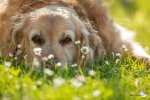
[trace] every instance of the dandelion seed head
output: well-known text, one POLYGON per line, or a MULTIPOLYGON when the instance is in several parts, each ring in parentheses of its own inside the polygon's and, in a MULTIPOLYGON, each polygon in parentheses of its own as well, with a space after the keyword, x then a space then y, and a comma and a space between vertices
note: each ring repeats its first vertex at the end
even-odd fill
POLYGON ((61 67, 62 65, 61 61, 60 63, 59 61, 56 65, 57 67, 61 67))
POLYGON ((9 57, 13 57, 13 54, 11 53, 9 53, 9 57))
POLYGON ((17 47, 19 49, 23 46, 20 44, 18 44, 17 47))
POLYGON ((11 62, 5 62, 4 65, 5 67, 10 68, 11 64, 11 62))

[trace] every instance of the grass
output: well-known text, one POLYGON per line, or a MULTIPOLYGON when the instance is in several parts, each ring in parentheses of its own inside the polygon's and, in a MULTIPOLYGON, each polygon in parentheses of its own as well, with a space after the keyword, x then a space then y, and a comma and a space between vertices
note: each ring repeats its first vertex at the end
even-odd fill
MULTIPOLYGON (((123 53, 123 58, 119 58, 113 55, 109 59, 104 56, 96 64, 90 63, 86 68, 82 70, 83 75, 81 75, 81 71, 76 67, 72 68, 65 67, 65 70, 61 70, 58 66, 52 70, 47 69, 43 71, 35 70, 33 69, 29 71, 22 63, 27 61, 26 60, 22 61, 18 61, 13 58, 0 58, 0 100, 144 100, 150 100, 150 71, 145 70, 146 64, 139 60, 133 61, 128 53, 123 53), (147 96, 145 97, 141 96, 142 92, 147 96), (6 61, 11 62, 11 66, 6 61)), ((118 0, 112 1, 108 0, 108 7, 110 8, 111 16, 114 17, 116 22, 129 28, 136 32, 137 32, 136 39, 140 43, 144 46, 150 47, 149 39, 150 31, 150 27, 149 29, 150 23, 149 24, 150 11, 149 2, 146 0, 134 0, 131 2, 127 2, 127 0, 118 0)))

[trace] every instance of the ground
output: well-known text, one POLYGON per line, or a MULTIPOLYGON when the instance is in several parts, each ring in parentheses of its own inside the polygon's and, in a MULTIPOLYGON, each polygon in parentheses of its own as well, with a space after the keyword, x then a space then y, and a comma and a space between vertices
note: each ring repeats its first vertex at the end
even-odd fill
MULTIPOLYGON (((16 57, 14 58, 8 57, 0 58, 0 99, 3 100, 85 100, 129 100, 150 100, 150 71, 146 70, 145 67, 146 66, 141 60, 133 61, 127 51, 122 55, 112 55, 111 59, 108 60, 105 56, 101 58, 99 62, 95 64, 90 63, 85 69, 81 70, 80 67, 76 67, 76 65, 72 66, 70 69, 66 66, 65 70, 62 71, 57 65, 53 70, 46 69, 42 70, 32 69, 30 71, 26 69, 22 63, 26 61, 26 57, 22 62, 16 61, 16 57), (121 59, 120 56, 125 56, 121 59)), ((139 42, 149 53, 150 51, 149 49, 150 45, 149 39, 150 35, 150 27, 149 29, 150 23, 150 12, 149 1, 147 0, 105 0, 108 2, 107 5, 111 14, 110 17, 114 18, 114 21, 120 24, 137 33, 135 40, 139 42)))

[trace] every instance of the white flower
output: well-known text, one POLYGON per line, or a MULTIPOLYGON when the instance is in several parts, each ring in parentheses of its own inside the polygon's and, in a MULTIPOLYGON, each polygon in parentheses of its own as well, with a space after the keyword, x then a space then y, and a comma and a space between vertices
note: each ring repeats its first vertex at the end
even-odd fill
POLYGON ((13 54, 11 53, 9 53, 9 57, 13 57, 13 54))
POLYGON ((104 62, 108 65, 109 65, 109 62, 107 61, 104 62))
POLYGON ((80 44, 81 43, 80 40, 77 40, 76 42, 75 40, 75 44, 80 44))
POLYGON ((40 67, 41 64, 40 63, 38 59, 36 58, 34 58, 33 61, 33 65, 36 67, 40 67))
POLYGON ((4 65, 5 67, 9 68, 11 66, 11 62, 5 62, 4 65))
POLYGON ((42 83, 39 79, 37 82, 37 85, 42 85, 42 83))
POLYGON ((27 59, 28 56, 26 55, 24 55, 24 59, 27 59))
POLYGON ((61 62, 59 62, 55 65, 58 67, 61 67, 62 66, 61 62))
POLYGON ((96 97, 97 97, 101 94, 99 90, 94 90, 93 92, 93 96, 96 97))
POLYGON ((18 44, 17 47, 18 48, 20 49, 22 46, 21 44, 18 44))
POLYGON ((17 50, 16 54, 19 55, 23 52, 21 50, 17 50))
POLYGON ((124 52, 125 50, 125 52, 129 50, 127 49, 126 45, 122 45, 122 47, 121 47, 124 52))
POLYGON ((17 60, 19 58, 16 57, 13 59, 17 60))
POLYGON ((48 60, 48 58, 47 57, 43 57, 42 60, 42 61, 47 62, 48 60))
POLYGON ((80 82, 85 83, 86 82, 86 78, 83 76, 77 76, 76 79, 80 82))
POLYGON ((53 83, 54 87, 58 87, 64 84, 65 82, 66 81, 62 78, 55 78, 54 80, 53 78, 53 83))
POLYGON ((36 90, 37 88, 36 84, 35 86, 34 84, 32 87, 33 90, 36 90))
POLYGON ((120 53, 116 53, 116 57, 121 58, 121 54, 120 53))
POLYGON ((42 48, 34 48, 33 50, 35 55, 40 56, 41 56, 42 50, 42 48))
POLYGON ((139 94, 141 97, 146 97, 147 95, 144 91, 140 91, 139 94))
POLYGON ((44 68, 44 73, 50 76, 51 76, 55 73, 53 71, 47 68, 45 70, 44 68))
POLYGON ((117 59, 116 62, 117 65, 120 61, 120 59, 117 59))
POLYGON ((96 72, 94 70, 90 70, 88 74, 91 76, 95 76, 96 72))
POLYGON ((81 49, 82 54, 84 54, 84 55, 88 53, 89 51, 89 47, 83 46, 81 49))
POLYGON ((55 55, 51 54, 49 56, 48 54, 48 59, 53 59, 55 57, 53 56, 55 55))
POLYGON ((75 63, 76 64, 72 64, 71 66, 72 68, 77 67, 79 66, 75 63))
POLYGON ((83 84, 84 83, 80 82, 76 79, 72 79, 71 84, 74 86, 78 88, 82 86, 83 84))

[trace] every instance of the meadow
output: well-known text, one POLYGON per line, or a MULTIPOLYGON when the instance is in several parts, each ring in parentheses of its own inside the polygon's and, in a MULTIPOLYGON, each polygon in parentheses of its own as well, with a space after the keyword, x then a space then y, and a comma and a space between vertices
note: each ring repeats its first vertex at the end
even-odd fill
MULTIPOLYGON (((23 61, 19 61, 19 57, 11 57, 14 55, 9 55, 4 58, 0 58, 0 100, 150 100, 150 71, 146 69, 146 65, 143 61, 139 60, 133 61, 130 55, 127 51, 122 51, 125 52, 121 55, 114 55, 113 53, 109 59, 104 55, 96 64, 90 63, 85 67, 87 68, 82 69, 78 66, 72 65, 70 69, 66 64, 64 71, 57 65, 52 69, 42 68, 41 70, 35 69, 34 64, 30 70, 26 69, 26 65, 23 63, 26 63, 28 58, 29 57, 25 56, 23 61)), ((136 33, 135 40, 139 42, 145 49, 146 51, 150 53, 150 44, 149 40, 150 36, 150 9, 148 0, 105 0, 109 10, 110 15, 114 20, 115 22, 120 24, 135 32, 136 33)))

